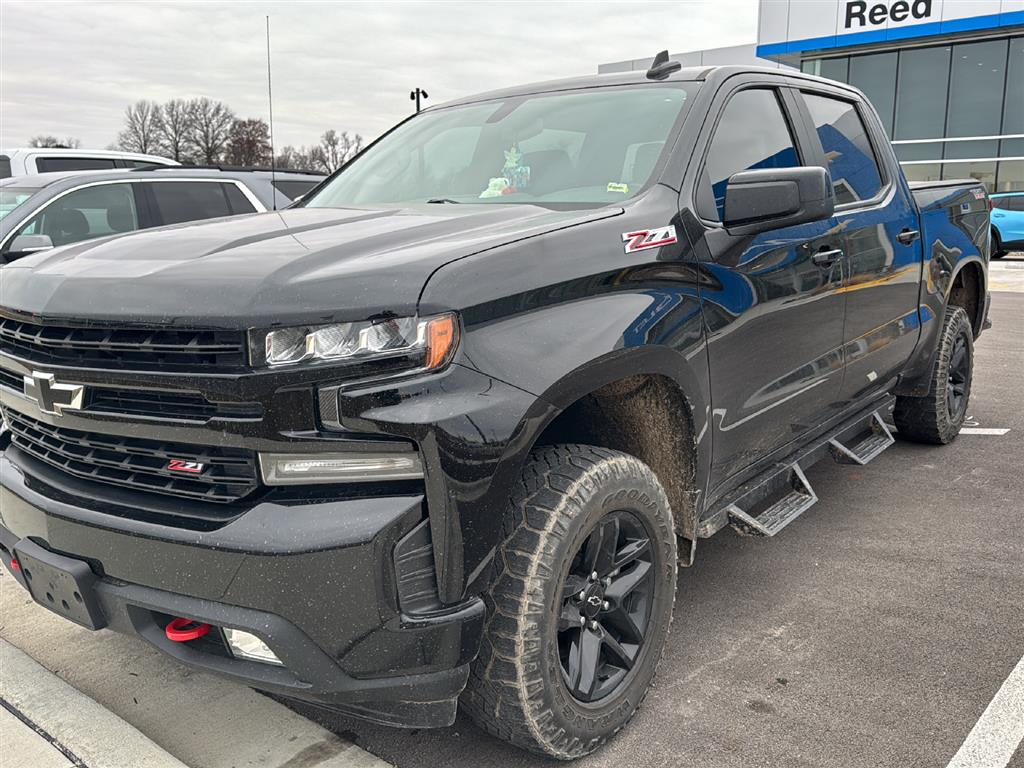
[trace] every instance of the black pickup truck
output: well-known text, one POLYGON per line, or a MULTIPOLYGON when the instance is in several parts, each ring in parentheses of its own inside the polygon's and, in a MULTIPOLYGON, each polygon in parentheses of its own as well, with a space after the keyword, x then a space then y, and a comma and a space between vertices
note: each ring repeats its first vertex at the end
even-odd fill
MULTIPOLYGON (((652 681, 672 619, 677 567, 693 564, 698 541, 730 525, 746 534, 774 536, 817 500, 803 470, 819 458, 865 464, 900 437, 938 444, 953 441, 965 417, 972 376, 973 341, 986 325, 989 200, 977 182, 907 185, 874 110, 855 88, 798 73, 735 67, 684 69, 660 56, 650 70, 559 81, 483 94, 426 110, 397 126, 291 209, 101 239, 29 256, 0 271, 0 391, 7 430, 1 459, 0 560, 40 604, 88 628, 134 633, 182 662, 270 691, 401 727, 445 726, 461 704, 485 729, 520 746, 568 759, 594 750, 628 722, 652 681)), ((701 630, 678 619, 676 641, 701 630)))

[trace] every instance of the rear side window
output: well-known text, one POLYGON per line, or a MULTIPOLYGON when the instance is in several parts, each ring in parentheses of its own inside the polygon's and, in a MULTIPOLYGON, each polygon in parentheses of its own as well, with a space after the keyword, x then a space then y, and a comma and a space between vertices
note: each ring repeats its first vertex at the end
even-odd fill
POLYGON ((244 197, 235 186, 216 182, 186 181, 165 181, 148 183, 162 224, 172 224, 228 216, 238 213, 251 212, 256 210, 244 197), (232 199, 235 195, 242 200, 232 205, 232 199))
MULTIPOLYGON (((794 141, 774 89, 751 89, 742 91, 731 97, 715 130, 705 166, 706 173, 710 180, 719 219, 723 217, 726 186, 731 176, 744 170, 797 167, 800 163, 794 141)), ((705 215, 711 212, 701 211, 705 215)))
POLYGON ((116 168, 115 159, 101 158, 75 157, 38 157, 35 161, 37 171, 42 173, 83 170, 106 170, 116 168))
POLYGON ((0 155, 0 178, 7 178, 12 176, 12 171, 10 159, 7 155, 0 155))
POLYGON ((1024 194, 1017 196, 1011 196, 992 199, 993 207, 998 209, 1014 211, 1024 211, 1024 194))
POLYGON ((222 186, 228 199, 232 214, 254 213, 256 209, 248 199, 235 184, 223 184, 222 186))
POLYGON ((844 101, 815 94, 805 93, 804 97, 824 151, 833 183, 837 204, 851 203, 876 197, 881 188, 881 177, 878 164, 864 124, 854 104, 844 101))
POLYGON ((313 181, 306 181, 288 180, 282 181, 278 180, 273 183, 273 186, 290 200, 294 200, 301 195, 303 195, 315 186, 319 182, 313 181))

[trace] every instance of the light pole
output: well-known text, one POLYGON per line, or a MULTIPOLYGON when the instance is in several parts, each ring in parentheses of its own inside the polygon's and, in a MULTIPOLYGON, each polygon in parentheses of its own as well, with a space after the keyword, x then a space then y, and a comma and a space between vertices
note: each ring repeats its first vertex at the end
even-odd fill
POLYGON ((421 99, 425 100, 429 97, 426 91, 418 87, 415 90, 410 92, 410 99, 416 102, 416 112, 421 111, 421 99))

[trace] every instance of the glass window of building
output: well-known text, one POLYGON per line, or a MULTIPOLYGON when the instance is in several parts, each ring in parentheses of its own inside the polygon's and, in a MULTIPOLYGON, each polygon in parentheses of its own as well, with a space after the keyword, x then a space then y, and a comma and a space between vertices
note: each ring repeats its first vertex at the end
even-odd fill
POLYGON ((925 182, 938 181, 942 179, 941 171, 942 167, 940 163, 915 163, 902 166, 904 174, 908 181, 920 181, 925 182))
POLYGON ((874 106, 888 135, 892 137, 896 83, 897 55, 895 51, 868 55, 851 57, 849 65, 849 83, 862 90, 874 106))
POLYGON ((1019 160, 1015 161, 1003 161, 998 164, 997 175, 997 182, 996 191, 1002 192, 1019 191, 1024 191, 1024 160, 1019 160))
MULTIPOLYGON (((947 116, 947 137, 977 137, 998 135, 1001 130, 1008 45, 1008 39, 953 45, 947 116)), ((995 157, 998 152, 998 142, 993 140, 974 142, 947 142, 945 158, 982 158, 995 157)))
POLYGON ((811 74, 845 83, 848 82, 849 60, 848 56, 839 58, 808 60, 802 62, 802 71, 811 74))
POLYGON ((897 82, 894 139, 908 139, 941 138, 944 132, 947 100, 947 74, 949 69, 951 48, 947 46, 905 50, 900 53, 897 82))
MULTIPOLYGON (((1003 111, 1002 134, 1024 134, 1024 36, 1009 39, 1009 51, 1007 73, 1007 84, 1003 111)), ((1002 154, 1006 156, 1013 155, 1024 156, 1024 139, 1004 141, 1002 154), (1015 151, 1009 151, 1007 146, 1012 141, 1016 142, 1015 151)))
POLYGON ((971 179, 981 182, 990 190, 994 189, 996 185, 996 162, 957 162, 951 163, 947 162, 942 165, 942 180, 971 179))
POLYGON ((870 199, 878 193, 881 187, 881 177, 875 156, 863 122, 854 105, 848 102, 805 92, 804 97, 828 162, 837 203, 841 204, 870 199))

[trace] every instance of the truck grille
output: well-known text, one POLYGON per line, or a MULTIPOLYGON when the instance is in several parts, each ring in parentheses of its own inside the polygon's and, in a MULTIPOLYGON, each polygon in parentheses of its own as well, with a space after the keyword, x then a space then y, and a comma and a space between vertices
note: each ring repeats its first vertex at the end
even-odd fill
POLYGON ((54 427, 8 409, 6 414, 13 444, 29 455, 78 478, 183 498, 220 503, 233 502, 254 491, 258 484, 255 458, 253 452, 241 449, 188 445, 83 432, 76 430, 54 427), (169 466, 173 460, 202 465, 201 471, 195 473, 170 470, 169 466))
POLYGON ((37 324, 0 316, 0 346, 8 353, 36 363, 82 367, 147 370, 238 368, 245 364, 245 338, 242 332, 214 330, 178 330, 163 328, 92 328, 37 324))
MULTIPOLYGON (((100 413, 121 416, 139 416, 202 423, 214 418, 223 419, 259 419, 264 412, 260 404, 248 402, 236 403, 217 403, 209 401, 199 393, 187 392, 178 393, 150 390, 98 387, 87 384, 87 399, 82 411, 89 413, 100 413)), ((24 392, 23 377, 0 367, 0 385, 19 392, 24 392)))

